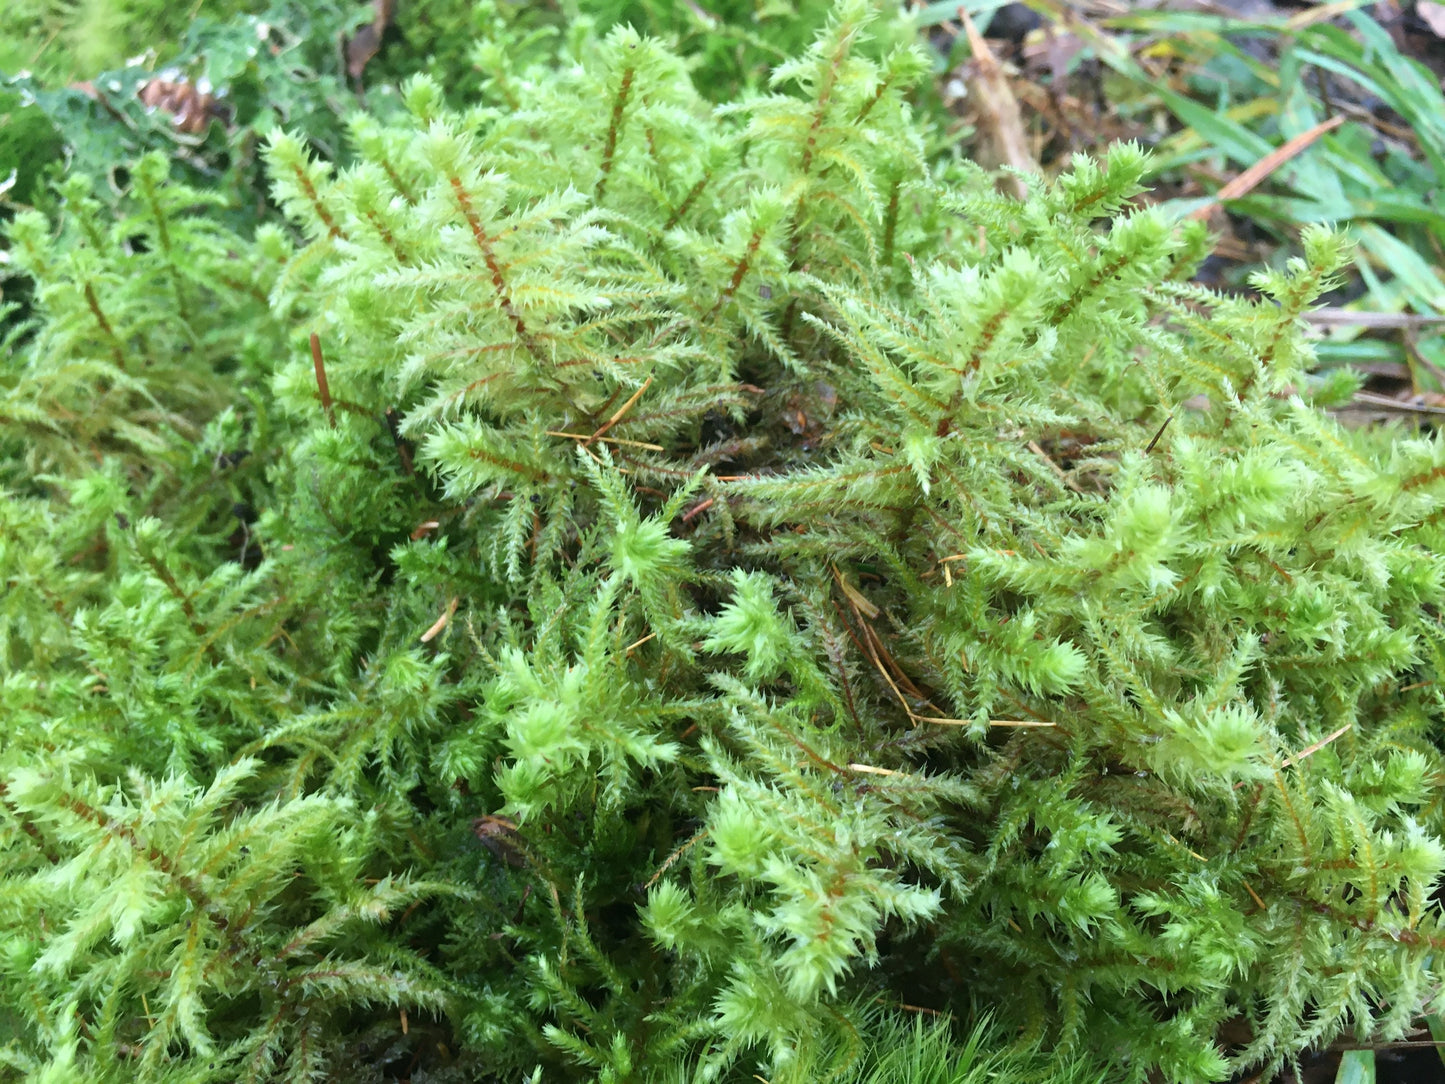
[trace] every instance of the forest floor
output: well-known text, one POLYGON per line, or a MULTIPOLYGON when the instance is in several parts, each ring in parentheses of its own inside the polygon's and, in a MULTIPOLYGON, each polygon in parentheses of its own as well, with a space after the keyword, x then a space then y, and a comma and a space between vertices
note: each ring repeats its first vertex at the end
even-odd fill
POLYGON ((937 3, 920 10, 946 66, 940 91, 959 118, 960 136, 976 158, 988 165, 1051 172, 1074 154, 1117 140, 1135 140, 1155 150, 1152 199, 1209 222, 1219 241, 1199 278, 1214 289, 1247 290, 1250 272, 1288 259, 1303 224, 1333 222, 1357 238, 1358 258, 1346 282, 1310 320, 1318 327, 1321 366, 1350 365, 1367 375, 1365 386, 1343 413, 1350 425, 1397 419, 1415 425, 1445 411, 1445 217, 1438 206, 1445 158, 1445 4, 1340 2, 1310 5, 1261 0, 1173 0, 1160 4, 1092 0, 1036 0, 1031 4, 937 3))

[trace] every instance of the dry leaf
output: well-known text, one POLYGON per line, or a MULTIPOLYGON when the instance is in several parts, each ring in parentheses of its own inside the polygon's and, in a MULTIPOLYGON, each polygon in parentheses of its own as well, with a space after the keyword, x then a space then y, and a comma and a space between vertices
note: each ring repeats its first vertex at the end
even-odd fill
POLYGON ((525 863, 524 844, 514 822, 506 818, 494 815, 486 815, 475 820, 472 825, 472 830, 482 843, 497 857, 512 867, 522 867, 525 863))
POLYGON ((344 43, 348 74, 354 79, 360 80, 366 66, 379 52, 382 38, 394 18, 396 0, 374 0, 373 6, 374 16, 372 23, 360 28, 355 36, 344 43))
POLYGON ((148 107, 172 114, 174 127, 181 132, 194 135, 202 133, 213 119, 225 119, 226 109, 207 87, 197 85, 178 75, 161 75, 142 84, 138 92, 139 99, 148 107))
POLYGON ((1430 29, 1436 36, 1445 38, 1445 4, 1438 3, 1431 0, 1419 0, 1416 6, 1416 14, 1430 29))

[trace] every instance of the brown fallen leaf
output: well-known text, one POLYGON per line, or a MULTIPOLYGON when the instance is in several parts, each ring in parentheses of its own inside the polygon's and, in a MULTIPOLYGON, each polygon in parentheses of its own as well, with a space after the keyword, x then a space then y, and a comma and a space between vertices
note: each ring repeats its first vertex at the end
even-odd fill
POLYGON ((359 29, 354 37, 348 40, 343 39, 348 74, 355 80, 360 80, 366 66, 380 51, 382 38, 394 19, 396 0, 373 0, 373 21, 359 29))
MULTIPOLYGON (((1005 167, 1028 173, 1039 173, 1039 166, 1030 148, 1018 103, 1002 65, 976 27, 966 10, 960 8, 959 14, 970 45, 972 57, 963 67, 961 74, 968 91, 969 117, 977 132, 974 153, 975 160, 983 167, 991 170, 1005 167)), ((1006 173, 998 182, 999 189, 1022 200, 1026 195, 1026 188, 1021 178, 1006 173)))
POLYGON ((1431 0, 1419 0, 1416 6, 1416 14, 1430 29, 1438 37, 1445 38, 1445 4, 1438 3, 1431 0))
POLYGON ((507 818, 495 815, 485 815, 473 821, 472 831, 487 849, 508 865, 516 868, 526 864, 525 845, 515 823, 507 818))
POLYGON ((145 106, 172 114, 174 127, 181 132, 193 135, 201 134, 213 119, 225 120, 227 111, 222 103, 203 85, 198 85, 179 75, 163 74, 147 81, 140 86, 138 96, 145 106))

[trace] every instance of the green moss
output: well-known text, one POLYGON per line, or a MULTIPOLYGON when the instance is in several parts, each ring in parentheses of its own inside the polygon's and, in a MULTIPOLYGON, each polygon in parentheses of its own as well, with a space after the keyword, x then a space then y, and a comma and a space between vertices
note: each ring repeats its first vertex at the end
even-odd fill
POLYGON ((155 50, 163 60, 183 36, 189 24, 198 17, 220 19, 256 12, 266 6, 259 0, 195 0, 189 5, 168 4, 154 0, 12 0, 0 16, 0 72, 32 71, 57 84, 89 79, 103 71, 120 67, 127 58, 155 50))
POLYGON ((1317 230, 1254 302, 1184 286, 1209 241, 1135 205, 1145 158, 1125 145, 1011 201, 971 166, 934 153, 908 92, 927 67, 915 49, 871 47, 868 8, 844 3, 812 46, 773 68, 767 89, 714 105, 670 46, 623 27, 599 35, 584 21, 515 49, 513 23, 491 21, 477 52, 499 62, 464 109, 426 77, 403 88, 404 113, 355 120, 352 165, 318 160, 302 132, 268 139, 268 176, 296 232, 234 233, 202 192, 166 186, 162 162, 145 158, 113 211, 72 178, 57 215, 17 218, 9 250, 35 291, 0 378, 2 737, 0 741, 0 989, 18 1075, 234 1080, 338 1076, 367 1049, 465 1079, 726 1079, 817 1080, 835 1069, 933 1079, 950 1067, 942 1032, 903 1037, 873 1017, 879 1003, 996 1020, 1055 1052, 1060 1081, 1106 1064, 1113 1079, 1203 1081, 1281 1062, 1340 1034, 1399 1035, 1432 997, 1440 847, 1441 440, 1424 434, 1342 431, 1319 406, 1301 315, 1348 255, 1341 239, 1317 230))

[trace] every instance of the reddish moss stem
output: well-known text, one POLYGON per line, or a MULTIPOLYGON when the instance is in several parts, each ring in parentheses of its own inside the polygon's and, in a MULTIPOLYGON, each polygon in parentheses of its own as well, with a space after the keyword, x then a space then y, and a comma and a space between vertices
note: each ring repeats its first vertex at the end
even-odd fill
POLYGON ((751 236, 744 253, 738 262, 727 286, 707 315, 705 322, 709 322, 716 317, 736 293, 751 266, 751 262, 764 236, 764 229, 758 228, 751 236))
POLYGON ((310 336, 310 349, 321 403, 328 420, 330 427, 335 428, 335 418, 318 333, 312 332, 310 336))
POLYGON ((628 68, 624 71, 613 107, 604 146, 601 165, 601 176, 597 185, 595 198, 599 204, 603 199, 613 163, 617 143, 622 127, 626 106, 630 96, 635 74, 635 68, 628 68))
POLYGON ((92 283, 87 281, 84 287, 84 294, 89 308, 94 318, 111 345, 112 355, 118 369, 124 371, 126 367, 119 340, 111 324, 105 315, 100 305, 92 283))
POLYGON ((343 239, 344 235, 334 218, 323 204, 312 181, 301 166, 297 165, 292 169, 298 183, 317 216, 327 228, 331 238, 337 240, 343 239))
POLYGON ((672 212, 663 228, 663 232, 667 232, 676 226, 690 209, 697 198, 705 189, 711 178, 711 173, 705 173, 687 194, 681 204, 672 212))

